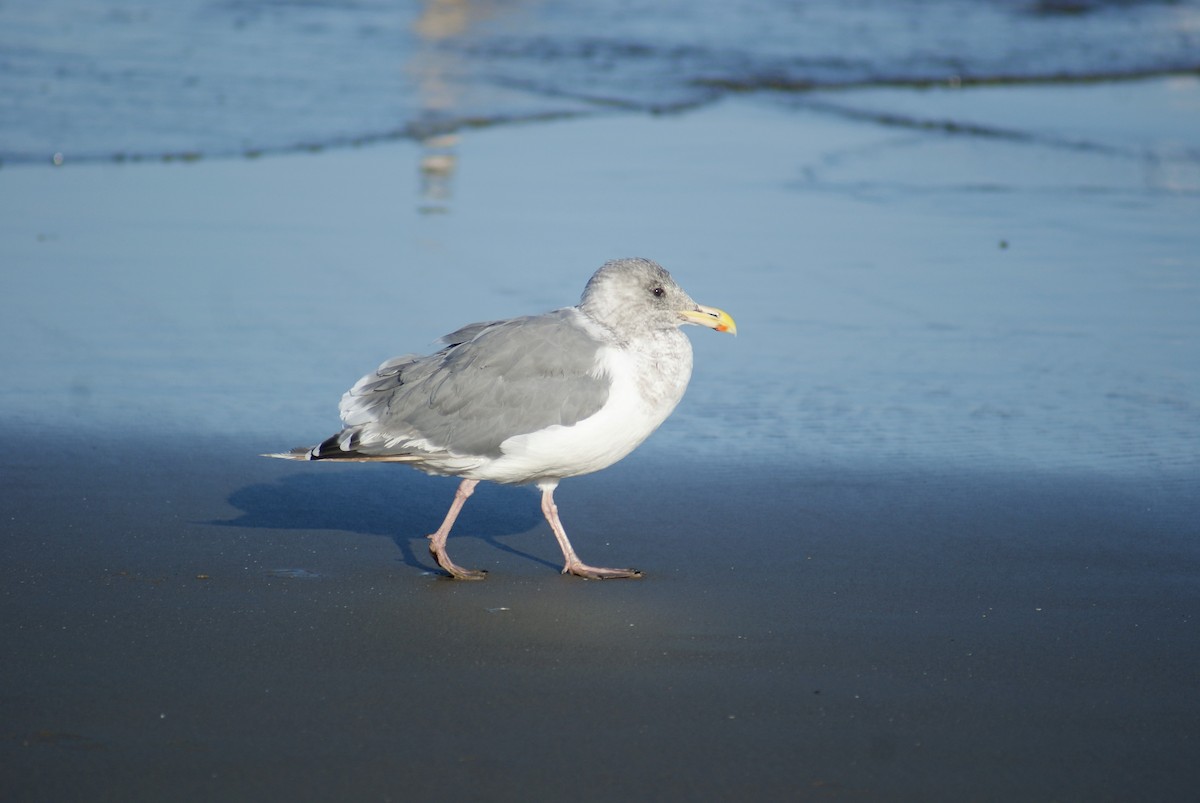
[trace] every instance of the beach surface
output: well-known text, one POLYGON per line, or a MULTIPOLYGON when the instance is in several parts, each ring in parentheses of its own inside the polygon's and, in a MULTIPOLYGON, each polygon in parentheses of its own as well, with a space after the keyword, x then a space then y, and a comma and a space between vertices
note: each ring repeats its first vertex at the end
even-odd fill
POLYGON ((1200 80, 1181 76, 1099 84, 868 89, 781 97, 754 92, 670 115, 623 112, 461 131, 452 137, 268 156, 6 167, 1 171, 0 430, 8 447, 0 461, 0 796, 5 800, 429 800, 468 795, 486 800, 722 800, 1186 800, 1200 782, 1199 612, 1200 591, 1200 164, 1195 156, 1200 80), (602 473, 563 482, 556 499, 583 560, 642 569, 643 580, 598 582, 560 576, 560 553, 529 489, 480 486, 449 543, 456 562, 490 571, 482 584, 443 579, 425 548, 453 495, 454 482, 398 467, 291 464, 258 455, 316 442, 337 430, 337 399, 360 375, 465 323, 571 305, 601 261, 635 254, 660 260, 699 302, 728 309, 740 326, 736 340, 695 331, 696 372, 681 408, 638 452, 602 473))

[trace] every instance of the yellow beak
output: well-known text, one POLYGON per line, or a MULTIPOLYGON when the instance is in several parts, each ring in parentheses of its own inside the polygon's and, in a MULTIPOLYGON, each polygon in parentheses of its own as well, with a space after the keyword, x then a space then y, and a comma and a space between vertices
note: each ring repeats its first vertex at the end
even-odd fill
POLYGON ((726 332, 736 335, 737 331, 736 325, 732 317, 721 309, 701 305, 697 305, 694 310, 684 310, 677 313, 685 322, 701 325, 715 330, 719 332, 726 332))

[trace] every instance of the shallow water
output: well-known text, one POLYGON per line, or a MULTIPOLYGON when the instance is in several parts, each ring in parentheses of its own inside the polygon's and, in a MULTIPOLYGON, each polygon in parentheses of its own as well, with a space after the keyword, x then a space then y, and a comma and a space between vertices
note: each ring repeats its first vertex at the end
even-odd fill
POLYGON ((562 115, 606 113, 615 109, 666 110, 713 102, 733 92, 764 89, 796 91, 832 87, 1083 81, 1191 73, 1200 67, 1200 2, 1040 2, 1028 0, 845 3, 829 0, 801 4, 769 0, 726 2, 632 2, 572 3, 435 0, 421 4, 386 2, 275 2, 268 0, 187 0, 180 2, 50 0, 42 3, 6 4, 0 9, 0 157, 3 163, 229 155, 339 146, 397 138, 422 138, 441 131, 562 115))
MULTIPOLYGON (((1200 122, 1200 81, 1145 84, 1142 107, 1161 109, 1170 126, 1076 129, 1098 147, 1080 148, 889 126, 743 98, 674 118, 623 116, 465 135, 452 149, 456 167, 431 191, 415 145, 187 166, 97 164, 64 171, 10 170, 4 176, 8 254, 14 267, 3 276, 3 358, 11 380, 0 392, 9 420, 68 428, 277 433, 279 449, 319 439, 336 425, 336 399, 358 377, 392 355, 427 349, 437 337, 468 321, 535 312, 573 303, 599 260, 640 253, 660 258, 701 302, 728 308, 742 325, 736 341, 696 330, 697 366, 692 390, 670 422, 645 448, 705 454, 720 449, 733 460, 919 461, 1175 475, 1197 469, 1200 275, 1196 229, 1200 200, 1189 173, 1143 156, 1175 138, 1184 118, 1200 122)), ((1028 89, 959 90, 992 95, 992 105, 963 96, 957 119, 1004 117, 1055 130, 1056 118, 1026 108, 1028 89)), ((905 90, 875 91, 855 104, 937 118, 954 99, 905 90)), ((1065 108, 1113 102, 1093 86, 1055 90, 1065 108)))

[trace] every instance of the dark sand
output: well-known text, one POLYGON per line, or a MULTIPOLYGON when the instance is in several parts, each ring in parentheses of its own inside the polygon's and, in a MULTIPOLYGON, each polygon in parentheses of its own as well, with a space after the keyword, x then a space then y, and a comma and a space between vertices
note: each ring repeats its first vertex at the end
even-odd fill
MULTIPOLYGON (((5 270, 0 276, 0 433, 0 800, 697 800, 1190 800, 1199 785, 1200 395, 1197 187, 1187 162, 1144 164, 1120 151, 997 141, 765 109, 749 100, 679 117, 609 119, 471 133, 456 146, 461 168, 436 192, 420 180, 417 148, 402 146, 252 161, 0 171, 5 270), (398 467, 297 465, 257 457, 329 435, 339 394, 372 366, 468 321, 570 304, 599 260, 629 253, 660 258, 699 301, 727 308, 739 321, 738 339, 696 336, 697 371, 682 407, 640 451, 604 473, 565 482, 557 495, 564 521, 585 561, 643 569, 645 580, 596 583, 559 576, 559 552, 529 490, 481 486, 449 542, 457 562, 491 570, 483 584, 438 578, 422 539, 442 518, 455 484, 398 467)), ((1042 111, 1019 117, 1029 98, 1102 112, 1130 94, 1151 109, 1118 125, 1175 120, 1174 84, 998 91, 983 106, 1011 126, 1045 122, 1042 111)), ((870 103, 920 105, 935 96, 900 92, 870 103)))
POLYGON ((0 512, 18 539, 4 548, 4 799, 431 799, 467 795, 506 800, 648 796, 664 799, 1186 799, 1195 776, 1200 552, 1194 533, 1200 506, 1164 492, 1095 477, 941 473, 904 466, 805 468, 666 466, 633 457, 624 469, 563 485, 562 512, 587 560, 641 567, 644 581, 597 583, 559 576, 557 550, 529 491, 492 488, 473 498, 453 543, 458 561, 491 571, 486 583, 464 584, 436 577, 421 534, 434 527, 454 484, 403 470, 320 466, 301 472, 253 458, 257 444, 242 440, 156 450, 105 442, 33 452, 0 512))

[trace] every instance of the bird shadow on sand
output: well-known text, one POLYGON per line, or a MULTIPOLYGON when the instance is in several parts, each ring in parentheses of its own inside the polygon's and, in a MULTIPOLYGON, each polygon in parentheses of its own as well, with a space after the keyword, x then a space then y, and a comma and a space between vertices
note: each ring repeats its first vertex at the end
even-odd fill
MULTIPOLYGON (((388 537, 396 544, 406 565, 424 571, 440 571, 427 550, 426 535, 437 529, 451 504, 458 481, 424 476, 413 472, 372 471, 357 467, 341 467, 338 471, 289 475, 272 482, 249 485, 232 492, 227 501, 241 512, 236 518, 210 521, 210 525, 256 529, 287 530, 333 530, 388 537)), ((482 483, 466 504, 452 531, 451 542, 469 537, 480 538, 494 548, 557 569, 561 566, 506 544, 502 537, 526 532, 543 522, 537 495, 525 489, 482 483)))

